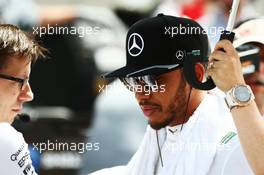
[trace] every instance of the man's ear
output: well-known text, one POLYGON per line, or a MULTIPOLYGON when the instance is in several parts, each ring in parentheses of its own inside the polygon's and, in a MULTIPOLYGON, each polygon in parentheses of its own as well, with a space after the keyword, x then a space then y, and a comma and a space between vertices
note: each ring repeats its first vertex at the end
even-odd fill
POLYGON ((197 63, 195 66, 195 70, 197 81, 198 79, 201 83, 202 82, 205 74, 205 68, 204 67, 201 63, 197 63))

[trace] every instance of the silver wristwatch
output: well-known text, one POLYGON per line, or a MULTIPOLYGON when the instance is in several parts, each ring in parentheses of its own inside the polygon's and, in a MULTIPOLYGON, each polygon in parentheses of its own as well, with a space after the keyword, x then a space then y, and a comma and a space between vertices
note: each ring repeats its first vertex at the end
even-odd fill
POLYGON ((239 84, 230 89, 226 94, 225 100, 230 110, 235 107, 247 106, 251 101, 255 99, 254 95, 250 87, 251 86, 240 84, 239 84))

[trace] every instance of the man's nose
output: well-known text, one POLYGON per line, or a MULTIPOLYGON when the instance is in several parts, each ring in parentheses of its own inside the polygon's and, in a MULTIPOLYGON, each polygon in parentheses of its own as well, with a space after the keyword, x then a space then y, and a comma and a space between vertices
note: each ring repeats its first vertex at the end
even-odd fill
POLYGON ((152 94, 152 92, 150 91, 146 91, 145 89, 145 92, 143 87, 141 90, 141 88, 137 90, 135 90, 134 94, 135 92, 135 98, 136 96, 137 100, 141 101, 142 100, 147 100, 151 98, 152 94))
POLYGON ((34 95, 31 89, 29 82, 26 84, 26 86, 21 92, 18 98, 19 98, 20 101, 27 102, 32 101, 34 97, 34 95))

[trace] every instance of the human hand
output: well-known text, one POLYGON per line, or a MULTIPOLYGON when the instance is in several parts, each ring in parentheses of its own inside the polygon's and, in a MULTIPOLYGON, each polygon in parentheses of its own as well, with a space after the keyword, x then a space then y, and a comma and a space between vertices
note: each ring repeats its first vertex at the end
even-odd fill
POLYGON ((243 78, 242 68, 239 56, 235 49, 230 41, 226 40, 220 40, 216 45, 214 50, 210 56, 209 58, 209 62, 207 72, 209 76, 211 76, 216 86, 223 91, 226 92, 236 85, 239 84, 245 84, 244 77, 243 78))

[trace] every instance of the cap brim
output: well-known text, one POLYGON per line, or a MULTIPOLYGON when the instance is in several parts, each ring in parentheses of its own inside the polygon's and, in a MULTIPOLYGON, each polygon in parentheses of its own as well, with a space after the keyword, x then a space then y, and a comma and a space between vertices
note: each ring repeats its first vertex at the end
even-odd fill
POLYGON ((108 78, 125 77, 134 77, 147 75, 156 74, 160 74, 165 73, 178 68, 182 67, 182 65, 180 64, 174 64, 172 65, 158 65, 146 67, 126 67, 126 66, 109 73, 102 75, 103 78, 108 78))
POLYGON ((264 44, 264 37, 262 36, 250 36, 246 37, 243 37, 239 38, 233 42, 234 47, 236 48, 244 44, 249 43, 257 43, 264 44))

